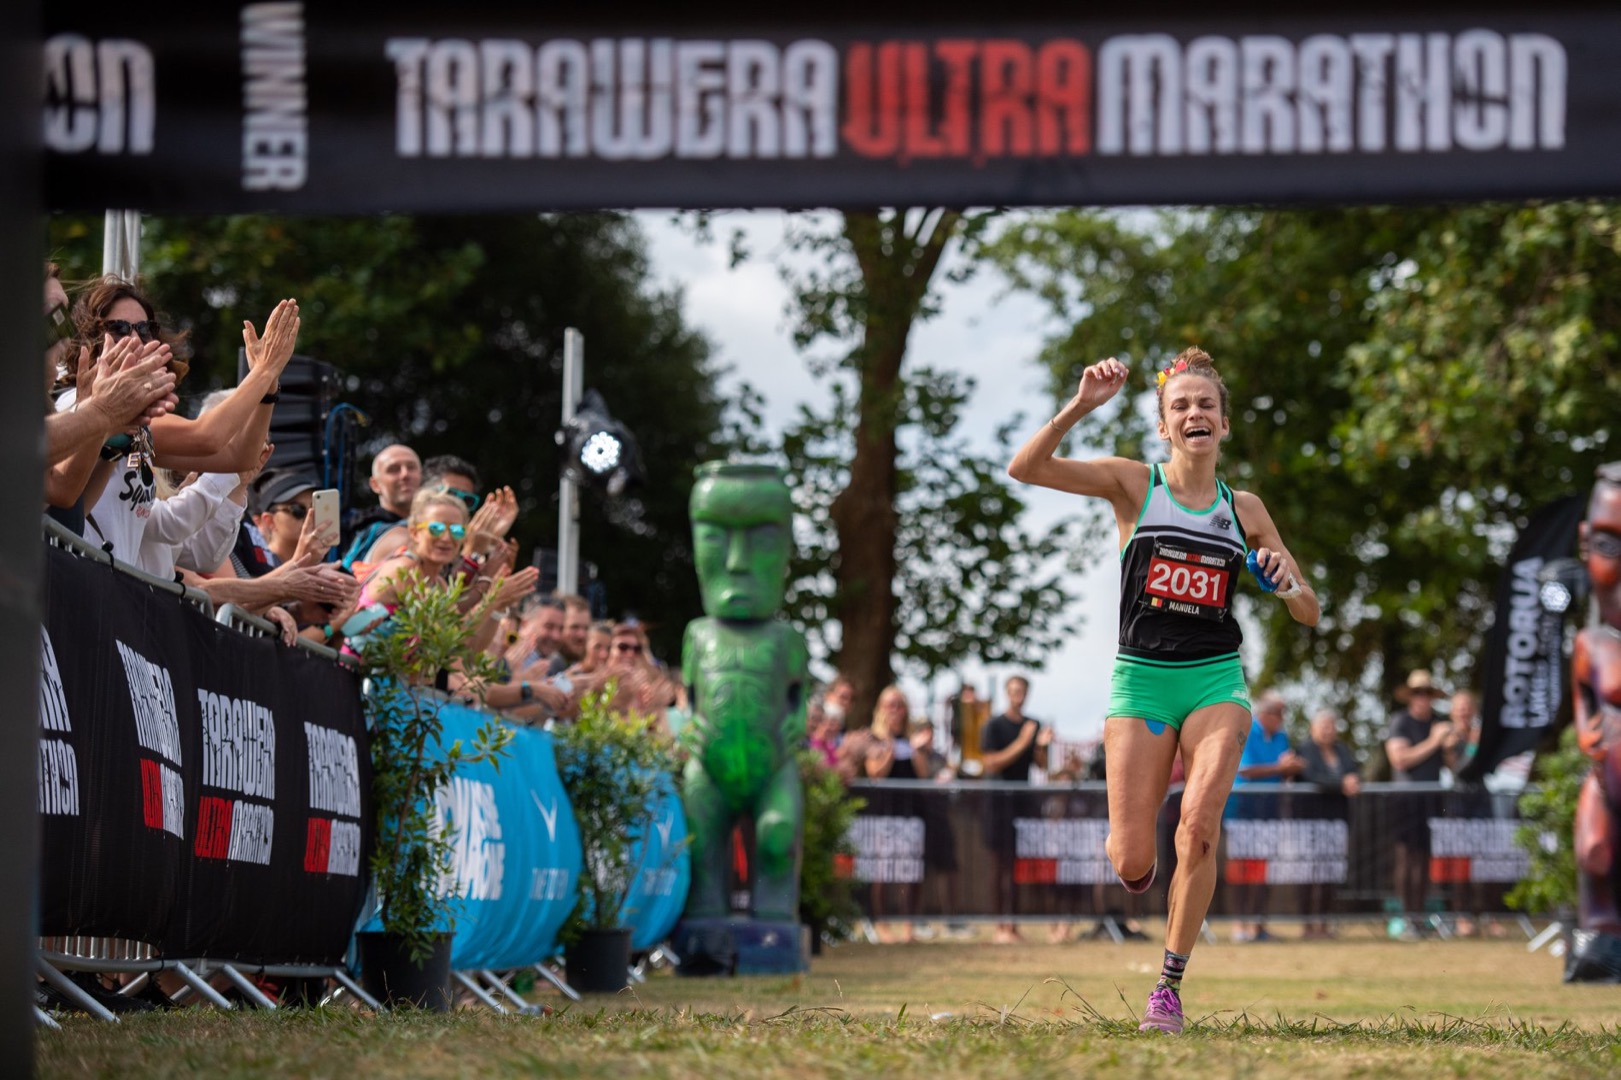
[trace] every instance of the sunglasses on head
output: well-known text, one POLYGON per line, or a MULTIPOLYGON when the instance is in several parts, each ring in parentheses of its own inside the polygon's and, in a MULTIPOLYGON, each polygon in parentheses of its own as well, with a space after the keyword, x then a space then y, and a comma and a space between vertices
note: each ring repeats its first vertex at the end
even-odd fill
POLYGON ((296 520, 303 520, 309 512, 310 508, 300 503, 291 503, 277 504, 270 507, 270 512, 285 512, 296 520))
POLYGON ((476 511, 481 502, 481 496, 475 493, 444 485, 441 490, 445 493, 461 500, 466 507, 469 513, 476 511))
POLYGON ((102 322, 107 333, 116 341, 133 334, 137 335, 143 343, 149 343, 158 338, 162 328, 157 320, 143 320, 134 322, 118 319, 109 319, 102 322))
POLYGON ((439 521, 418 524, 415 528, 419 530, 424 530, 434 539, 442 538, 448 533, 455 540, 462 540, 466 534, 466 527, 460 524, 450 524, 439 521))
POLYGON ((48 349, 59 342, 71 340, 74 335, 74 326, 68 314, 69 310, 66 303, 59 302, 44 314, 45 346, 48 349))

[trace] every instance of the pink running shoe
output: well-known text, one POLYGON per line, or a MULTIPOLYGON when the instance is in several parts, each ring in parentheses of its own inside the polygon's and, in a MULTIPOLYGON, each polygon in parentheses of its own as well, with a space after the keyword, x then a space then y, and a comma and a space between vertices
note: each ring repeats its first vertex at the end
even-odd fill
POLYGON ((1139 1026, 1140 1031, 1159 1031, 1171 1034, 1181 1034, 1184 1026, 1184 1016, 1178 992, 1171 985, 1158 985, 1151 993, 1143 1018, 1139 1026))

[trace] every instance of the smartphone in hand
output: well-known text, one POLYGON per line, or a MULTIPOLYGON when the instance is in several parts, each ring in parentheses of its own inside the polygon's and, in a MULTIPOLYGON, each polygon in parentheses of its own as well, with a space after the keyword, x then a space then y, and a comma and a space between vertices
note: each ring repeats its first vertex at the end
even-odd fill
POLYGON ((317 530, 330 533, 335 544, 339 529, 339 492, 335 489, 321 489, 313 492, 311 511, 315 518, 315 526, 317 530))

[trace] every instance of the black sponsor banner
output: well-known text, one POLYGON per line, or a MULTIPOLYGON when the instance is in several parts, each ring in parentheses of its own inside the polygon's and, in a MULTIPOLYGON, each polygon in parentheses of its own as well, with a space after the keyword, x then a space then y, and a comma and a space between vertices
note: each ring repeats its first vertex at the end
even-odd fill
POLYGON ((1562 583, 1544 581, 1551 563, 1572 558, 1576 551, 1578 527, 1585 514, 1586 494, 1568 496, 1541 507, 1514 542, 1498 584, 1494 620, 1486 641, 1479 750, 1462 772, 1467 779, 1479 779, 1509 757, 1535 750, 1548 731, 1570 714, 1567 706, 1569 669, 1565 638, 1574 596, 1562 583), (1544 603, 1545 588, 1553 590, 1552 603, 1544 603))
MULTIPOLYGON (((984 783, 873 782, 853 787, 866 804, 848 834, 855 854, 838 859, 837 872, 856 883, 856 899, 875 918, 983 917, 1076 918, 1165 913, 1166 885, 1175 868, 1174 836, 1179 819, 1180 792, 1172 792, 1158 818, 1159 877, 1148 895, 1132 898, 1120 886, 1104 849, 1109 829, 1104 785, 1042 786, 984 783)), ((1395 903, 1395 851, 1402 846, 1426 866, 1431 908, 1471 912, 1503 910, 1502 893, 1527 872, 1528 855, 1513 842, 1518 823, 1514 795, 1408 784, 1370 785, 1355 799, 1296 787, 1251 786, 1231 801, 1223 818, 1219 881, 1210 912, 1214 916, 1299 916, 1320 918, 1391 911, 1395 903)))
POLYGON ((383 9, 292 3, 208 4, 179 0, 129 24, 122 9, 97 1, 47 10, 43 115, 47 199, 58 208, 128 206, 163 211, 279 210, 345 212, 676 206, 1036 205, 1400 200, 1613 194, 1621 190, 1620 10, 1560 3, 1399 9, 1337 3, 1287 17, 1235 8, 1168 13, 1002 16, 995 24, 829 16, 817 20, 757 15, 749 25, 664 13, 640 26, 500 1, 461 6, 403 1, 383 9))
POLYGON ((49 547, 41 690, 41 933, 53 936, 78 934, 126 937, 154 943, 168 956, 283 963, 341 961, 363 897, 370 836, 365 804, 371 780, 357 678, 334 663, 228 630, 178 600, 108 568, 49 547))

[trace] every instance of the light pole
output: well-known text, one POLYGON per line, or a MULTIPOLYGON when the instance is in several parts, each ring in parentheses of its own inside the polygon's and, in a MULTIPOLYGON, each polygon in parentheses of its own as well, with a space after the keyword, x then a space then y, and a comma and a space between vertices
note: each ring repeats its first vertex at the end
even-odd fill
MULTIPOLYGON (((559 523, 557 569, 557 588, 563 595, 577 592, 579 563, 578 489, 570 469, 563 468, 559 484, 559 523)), ((562 403, 562 431, 567 431, 578 407, 583 391, 583 334, 575 328, 565 328, 562 403)), ((561 449, 566 456, 570 451, 569 443, 564 438, 561 449)))

